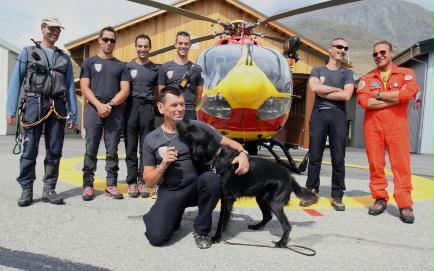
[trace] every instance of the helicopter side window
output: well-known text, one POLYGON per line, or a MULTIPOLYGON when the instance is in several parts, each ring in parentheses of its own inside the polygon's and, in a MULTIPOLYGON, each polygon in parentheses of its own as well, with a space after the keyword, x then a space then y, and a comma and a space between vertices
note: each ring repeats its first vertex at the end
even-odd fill
POLYGON ((264 73, 270 81, 271 81, 278 91, 283 92, 292 92, 291 84, 292 80, 289 66, 286 60, 282 54, 275 50, 270 48, 266 48, 258 46, 252 46, 252 54, 253 60, 264 73))
POLYGON ((242 51, 241 47, 236 45, 221 45, 210 48, 205 51, 199 56, 198 63, 203 69, 204 81, 204 89, 214 89, 226 76, 230 70, 234 67, 241 57, 242 51))

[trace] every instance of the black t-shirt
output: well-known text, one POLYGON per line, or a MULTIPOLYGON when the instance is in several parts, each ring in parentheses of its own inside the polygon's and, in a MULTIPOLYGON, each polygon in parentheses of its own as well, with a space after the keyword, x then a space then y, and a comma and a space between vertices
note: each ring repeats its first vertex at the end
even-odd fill
POLYGON ((80 75, 80 78, 89 78, 91 82, 91 86, 90 87, 94 94, 99 100, 103 102, 107 102, 113 98, 120 90, 120 81, 129 81, 129 76, 126 68, 125 63, 115 58, 107 59, 100 58, 99 56, 94 56, 88 58, 83 62, 80 75))
MULTIPOLYGON (((320 80, 321 84, 342 89, 343 89, 346 84, 354 84, 353 71, 343 67, 337 70, 330 70, 325 66, 317 67, 312 69, 310 76, 310 78, 314 77, 320 80)), ((317 95, 316 95, 313 109, 324 108, 336 108, 345 111, 346 109, 345 101, 339 101, 323 98, 317 95)))
POLYGON ((150 62, 144 65, 140 65, 134 60, 133 60, 126 64, 129 73, 131 85, 130 84, 131 96, 134 97, 144 98, 154 103, 155 99, 155 86, 157 86, 159 65, 150 62))
MULTIPOLYGON (((143 145, 143 166, 155 166, 161 163, 162 157, 169 146, 174 147, 178 152, 177 160, 170 165, 164 174, 159 184, 161 188, 174 189, 186 186, 192 182, 197 177, 197 173, 192 160, 188 147, 184 142, 180 141, 176 133, 167 133, 162 130, 160 126, 151 132, 145 137, 143 145)), ((219 132, 209 125, 197 120, 190 120, 190 124, 193 124, 205 129, 210 132, 217 141, 220 143, 223 137, 219 132)))
POLYGON ((188 71, 189 77, 188 83, 185 89, 181 88, 185 102, 186 108, 188 110, 195 110, 195 102, 196 86, 203 86, 203 79, 201 75, 202 71, 201 67, 199 65, 195 64, 190 61, 184 65, 180 65, 173 61, 169 61, 161 65, 158 75, 158 84, 167 86, 171 85, 179 87, 182 78, 188 71))

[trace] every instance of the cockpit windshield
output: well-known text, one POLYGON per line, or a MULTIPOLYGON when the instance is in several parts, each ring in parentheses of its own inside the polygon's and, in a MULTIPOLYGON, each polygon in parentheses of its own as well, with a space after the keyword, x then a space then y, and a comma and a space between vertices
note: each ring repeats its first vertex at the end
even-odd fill
POLYGON ((220 45, 208 49, 201 54, 198 59, 198 64, 202 67, 204 79, 204 88, 209 90, 215 88, 221 80, 223 80, 231 69, 233 69, 240 59, 243 54, 243 50, 247 50, 252 57, 254 63, 262 70, 279 92, 292 92, 292 80, 289 66, 287 61, 281 53, 274 49, 253 45, 248 46, 232 45, 220 45))
POLYGON ((216 46, 208 49, 201 54, 198 60, 198 63, 202 68, 204 75, 204 89, 214 89, 221 80, 226 77, 227 73, 236 65, 241 57, 242 53, 242 47, 238 45, 222 45, 220 46, 216 46))

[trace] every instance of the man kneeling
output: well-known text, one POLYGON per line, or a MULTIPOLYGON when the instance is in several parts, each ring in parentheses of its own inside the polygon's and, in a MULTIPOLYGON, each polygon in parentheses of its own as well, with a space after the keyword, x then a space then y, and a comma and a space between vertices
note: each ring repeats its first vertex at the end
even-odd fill
MULTIPOLYGON (((175 230, 179 229, 185 208, 194 206, 198 206, 198 214, 195 219, 193 235, 197 246, 201 248, 209 248, 211 244, 210 234, 212 223, 212 213, 220 197, 220 177, 211 171, 198 172, 194 165, 187 146, 184 142, 180 141, 175 126, 175 122, 183 120, 185 109, 184 99, 181 91, 174 87, 168 86, 161 91, 158 104, 158 109, 164 118, 164 123, 145 137, 143 145, 143 163, 144 167, 143 178, 149 188, 157 184, 159 185, 157 200, 148 213, 143 216, 146 227, 146 236, 151 244, 155 246, 161 246, 171 239, 175 230)), ((249 166, 248 158, 241 144, 222 135, 212 127, 199 121, 189 121, 210 131, 220 144, 228 146, 240 153, 232 162, 240 164, 235 173, 240 175, 248 172, 249 166)))

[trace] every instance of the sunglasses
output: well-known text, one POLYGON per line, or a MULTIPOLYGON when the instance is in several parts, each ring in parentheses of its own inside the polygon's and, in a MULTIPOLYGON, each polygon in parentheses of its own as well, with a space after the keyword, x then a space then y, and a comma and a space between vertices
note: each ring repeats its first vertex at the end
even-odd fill
POLYGON ((101 39, 104 43, 108 43, 109 42, 113 44, 116 43, 116 39, 113 39, 104 37, 101 39))
POLYGON ((61 28, 57 26, 51 26, 45 25, 50 32, 61 32, 61 28))
POLYGON ((348 51, 349 47, 348 47, 341 45, 332 45, 332 47, 334 47, 340 50, 343 49, 345 50, 343 51, 348 51))
POLYGON ((381 56, 385 56, 387 52, 386 50, 380 50, 379 52, 375 52, 371 55, 375 58, 380 54, 381 56))

